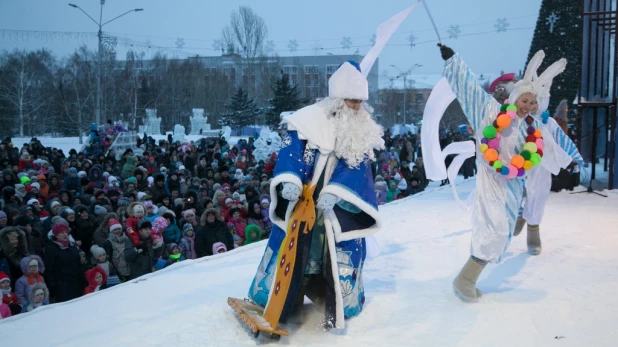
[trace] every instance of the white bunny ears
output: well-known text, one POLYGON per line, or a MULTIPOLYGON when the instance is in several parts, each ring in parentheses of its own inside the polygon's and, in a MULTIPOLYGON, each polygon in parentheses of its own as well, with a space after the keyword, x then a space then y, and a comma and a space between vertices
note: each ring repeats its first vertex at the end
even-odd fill
MULTIPOLYGON (((563 58, 555 62, 544 71, 541 75, 537 75, 538 70, 543 61, 545 54, 543 50, 539 50, 532 58, 528 64, 523 79, 517 82, 514 89, 509 98, 510 102, 515 102, 520 96, 526 93, 531 93, 535 95, 540 99, 546 99, 547 103, 549 99, 551 86, 554 78, 565 70, 567 61, 563 58)), ((546 105, 544 110, 538 110, 541 112, 545 111, 546 105)))

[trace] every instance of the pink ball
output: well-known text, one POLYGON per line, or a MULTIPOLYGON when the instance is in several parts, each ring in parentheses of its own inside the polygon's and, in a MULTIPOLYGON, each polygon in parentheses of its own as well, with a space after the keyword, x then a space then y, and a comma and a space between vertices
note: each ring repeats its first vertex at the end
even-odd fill
POLYGON ((509 168, 509 172, 507 176, 507 178, 511 179, 517 177, 518 171, 518 170, 515 166, 511 165, 509 165, 508 168, 509 168))
POLYGON ((488 141, 488 145, 489 147, 497 150, 498 148, 499 150, 499 140, 498 140, 495 138, 488 141))
POLYGON ((497 132, 495 138, 496 139, 499 141, 501 138, 502 134, 499 132, 497 132))
POLYGON ((515 111, 511 110, 510 110, 506 112, 507 114, 512 120, 516 118, 517 115, 515 111))
POLYGON ((540 138, 537 138, 535 144, 536 142, 537 149, 542 150, 544 149, 544 140, 540 138))

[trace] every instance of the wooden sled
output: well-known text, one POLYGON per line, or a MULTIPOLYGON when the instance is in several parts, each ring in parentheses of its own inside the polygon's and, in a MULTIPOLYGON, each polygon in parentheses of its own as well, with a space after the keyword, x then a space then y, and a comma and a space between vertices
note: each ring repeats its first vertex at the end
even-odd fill
POLYGON ((230 297, 227 298, 228 305, 237 313, 239 318, 253 333, 255 338, 259 337, 260 331, 271 334, 271 339, 278 339, 282 336, 289 336, 284 324, 279 323, 275 329, 272 329, 271 325, 263 318, 264 313, 264 309, 248 301, 230 297))

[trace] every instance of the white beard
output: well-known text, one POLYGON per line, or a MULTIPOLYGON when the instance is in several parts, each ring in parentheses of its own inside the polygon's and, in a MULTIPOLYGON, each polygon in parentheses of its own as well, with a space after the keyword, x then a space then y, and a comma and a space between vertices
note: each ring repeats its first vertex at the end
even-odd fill
POLYGON ((371 116, 372 108, 368 105, 363 103, 360 110, 356 111, 348 107, 342 99, 328 98, 322 101, 323 105, 332 119, 335 129, 335 155, 339 158, 344 159, 350 168, 357 168, 362 162, 375 160, 374 149, 384 149, 383 131, 382 127, 375 122, 371 116))

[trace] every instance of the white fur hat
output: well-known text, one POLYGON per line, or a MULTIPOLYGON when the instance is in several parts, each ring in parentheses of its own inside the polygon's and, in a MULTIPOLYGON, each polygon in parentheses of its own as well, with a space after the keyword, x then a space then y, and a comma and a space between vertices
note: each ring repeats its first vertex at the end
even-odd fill
POLYGON ((329 80, 329 97, 345 99, 349 99, 368 100, 368 82, 364 75, 361 73, 360 68, 355 67, 351 62, 345 62, 334 73, 329 80))

